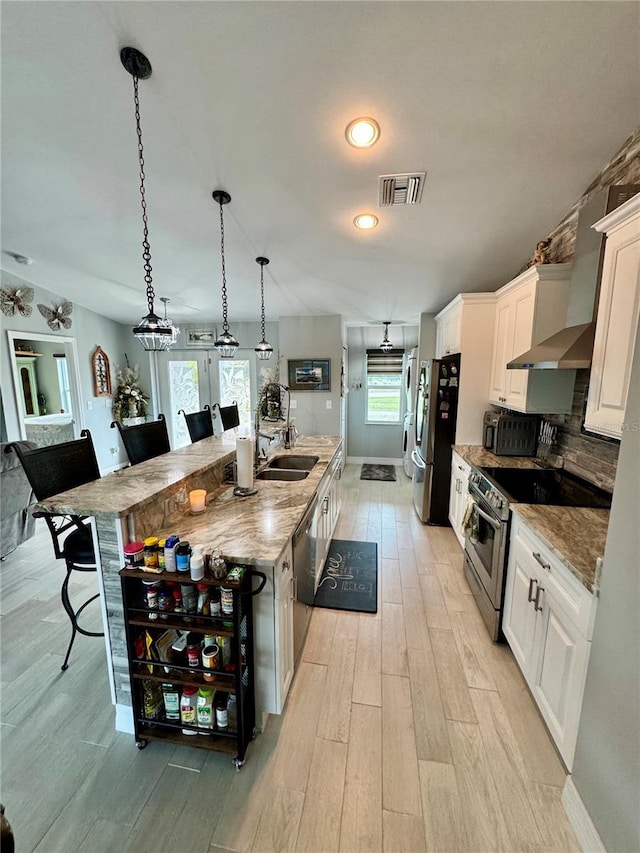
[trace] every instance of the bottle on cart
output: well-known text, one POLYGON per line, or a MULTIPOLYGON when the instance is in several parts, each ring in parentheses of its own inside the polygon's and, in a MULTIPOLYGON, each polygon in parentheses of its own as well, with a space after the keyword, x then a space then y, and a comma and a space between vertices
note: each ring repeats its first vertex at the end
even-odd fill
MULTIPOLYGON (((196 726, 197 722, 197 698, 198 688, 195 686, 184 686, 182 692, 180 707, 180 711, 181 721, 183 725, 196 726)), ((186 735, 194 735, 198 733, 194 730, 186 729, 182 729, 182 733, 186 735)))
POLYGON ((198 583, 197 586, 198 593, 197 602, 197 614, 207 616, 210 614, 209 593, 209 585, 207 584, 198 583))
POLYGON ((164 556, 165 554, 165 570, 169 572, 174 572, 177 570, 176 561, 176 549, 179 542, 179 536, 175 535, 170 535, 165 541, 164 556))
POLYGON ((215 694, 215 698, 214 703, 217 728, 222 731, 226 731, 228 728, 228 712, 227 708, 228 700, 228 693, 224 691, 217 691, 215 694))
POLYGON ((214 713, 213 704, 214 688, 202 687, 198 691, 197 706, 197 724, 199 728, 210 729, 214 729, 214 713))
POLYGON ((163 714, 163 695, 158 682, 150 681, 144 681, 144 693, 143 697, 144 705, 144 715, 146 719, 153 720, 161 719, 163 714))
POLYGON ((176 548, 176 567, 178 572, 189 572, 190 565, 191 549, 189 542, 185 540, 179 543, 176 548))
POLYGON ((187 658, 189 667, 198 667, 200 664, 201 640, 200 635, 194 632, 189 632, 187 636, 187 658))
POLYGON ((180 704, 181 700, 179 689, 174 685, 170 683, 162 683, 162 692, 164 701, 165 717, 167 721, 175 721, 179 722, 181 718, 180 704))
POLYGON ((204 545, 195 545, 193 548, 190 560, 190 571, 191 579, 195 581, 203 580, 204 576, 204 545))
POLYGON ((227 705, 228 727, 230 731, 237 731, 237 705, 236 696, 233 694, 229 694, 227 705))
POLYGON ((190 614, 195 614, 197 611, 197 594, 196 585, 188 583, 186 584, 181 584, 181 589, 184 612, 190 614))

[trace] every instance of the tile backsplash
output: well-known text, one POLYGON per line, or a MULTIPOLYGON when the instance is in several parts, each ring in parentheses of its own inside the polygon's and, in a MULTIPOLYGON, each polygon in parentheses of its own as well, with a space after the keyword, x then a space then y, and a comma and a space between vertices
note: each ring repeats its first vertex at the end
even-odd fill
POLYGON ((590 374, 589 368, 576 371, 572 411, 570 415, 550 415, 545 418, 558 427, 556 450, 564 459, 564 465, 566 469, 608 491, 613 491, 620 443, 615 440, 597 436, 591 433, 586 433, 581 430, 583 422, 590 374))

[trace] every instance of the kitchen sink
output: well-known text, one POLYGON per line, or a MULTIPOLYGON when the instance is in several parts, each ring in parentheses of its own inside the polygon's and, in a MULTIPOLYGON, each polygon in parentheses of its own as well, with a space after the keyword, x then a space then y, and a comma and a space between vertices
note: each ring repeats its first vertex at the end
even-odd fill
MULTIPOLYGON (((267 469, 283 469, 308 472, 312 469, 319 460, 318 456, 289 455, 291 456, 281 456, 273 458, 267 465, 267 469)), ((303 479, 298 477, 293 479, 303 479)))
POLYGON ((261 480, 294 481, 298 481, 304 479, 310 475, 308 470, 299 470, 271 468, 266 468, 256 474, 256 479, 261 480))

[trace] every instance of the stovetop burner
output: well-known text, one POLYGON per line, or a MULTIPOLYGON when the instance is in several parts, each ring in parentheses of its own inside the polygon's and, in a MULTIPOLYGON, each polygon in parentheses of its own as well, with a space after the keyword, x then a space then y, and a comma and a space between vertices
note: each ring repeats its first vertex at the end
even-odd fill
POLYGON ((565 471, 557 471, 546 469, 484 467, 479 470, 494 482, 504 496, 512 502, 530 504, 543 504, 559 506, 597 508, 611 508, 611 494, 565 471))

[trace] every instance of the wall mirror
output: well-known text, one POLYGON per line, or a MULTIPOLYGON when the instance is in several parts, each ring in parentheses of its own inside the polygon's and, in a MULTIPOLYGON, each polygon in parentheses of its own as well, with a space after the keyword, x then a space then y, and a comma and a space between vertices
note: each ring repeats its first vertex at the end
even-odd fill
POLYGON ((14 387, 16 411, 21 438, 32 441, 42 447, 79 437, 81 427, 80 386, 76 341, 73 337, 14 331, 7 331, 14 387))

